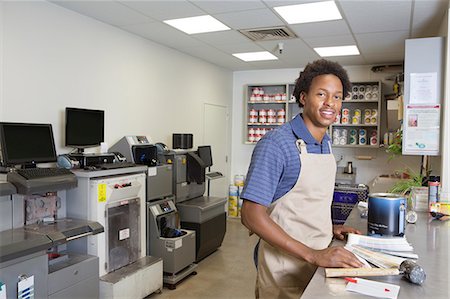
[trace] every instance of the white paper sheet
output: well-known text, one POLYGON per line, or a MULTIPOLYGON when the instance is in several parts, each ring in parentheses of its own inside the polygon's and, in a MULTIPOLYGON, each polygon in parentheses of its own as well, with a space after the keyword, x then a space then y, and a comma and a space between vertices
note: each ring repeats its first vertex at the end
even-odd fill
POLYGON ((350 278, 357 282, 348 282, 346 288, 347 291, 354 292, 370 296, 381 298, 387 298, 396 299, 400 290, 400 286, 392 284, 378 282, 370 280, 359 278, 350 278))

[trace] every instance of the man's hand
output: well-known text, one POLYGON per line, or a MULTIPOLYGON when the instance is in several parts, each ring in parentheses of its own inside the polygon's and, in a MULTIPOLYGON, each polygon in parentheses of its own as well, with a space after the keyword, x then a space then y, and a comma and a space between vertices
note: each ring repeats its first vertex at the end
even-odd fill
POLYGON ((344 240, 346 235, 349 233, 361 234, 362 233, 358 230, 348 226, 340 225, 333 225, 333 233, 335 238, 339 240, 344 240))
POLYGON ((364 266, 356 257, 354 254, 340 246, 331 247, 321 250, 312 250, 311 254, 308 258, 307 261, 318 266, 323 267, 351 268, 360 268, 364 266))

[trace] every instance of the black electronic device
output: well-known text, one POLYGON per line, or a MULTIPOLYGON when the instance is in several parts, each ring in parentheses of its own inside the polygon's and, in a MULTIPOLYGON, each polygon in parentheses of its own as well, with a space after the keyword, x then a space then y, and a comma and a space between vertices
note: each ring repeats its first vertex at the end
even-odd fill
POLYGON ((83 109, 79 108, 66 107, 65 114, 66 119, 65 130, 65 145, 69 147, 77 148, 79 153, 83 152, 84 148, 99 146, 104 140, 104 110, 83 109))
POLYGON ((157 147, 154 145, 147 144, 149 145, 133 145, 132 148, 132 152, 134 161, 136 164, 140 164, 150 166, 156 166, 158 163, 157 147))
POLYGON ((197 152, 199 157, 202 159, 205 165, 205 167, 210 167, 213 165, 211 149, 211 146, 207 145, 208 146, 198 146, 197 152))
POLYGON ((179 133, 174 133, 172 138, 173 148, 174 149, 191 149, 193 146, 193 134, 179 133))
POLYGON ((25 167, 35 167, 36 163, 41 163, 56 162, 57 158, 56 153, 52 128, 52 124, 19 123, 12 123, 2 122, 0 126, 1 152, 2 150, 3 164, 6 166, 10 166, 20 164, 25 167))
POLYGON ((116 158, 115 154, 111 153, 106 153, 104 154, 71 154, 69 155, 71 159, 78 160, 79 162, 79 166, 80 168, 84 168, 94 166, 101 164, 114 163, 116 158))

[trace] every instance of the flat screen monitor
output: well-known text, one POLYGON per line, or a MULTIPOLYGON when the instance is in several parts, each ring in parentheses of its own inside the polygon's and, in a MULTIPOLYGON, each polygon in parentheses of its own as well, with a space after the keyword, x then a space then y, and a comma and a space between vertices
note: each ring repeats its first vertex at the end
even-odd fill
POLYGON ((211 146, 207 145, 209 146, 198 146, 198 151, 197 149, 198 155, 201 158, 205 164, 205 167, 211 167, 213 164, 211 150, 211 146))
POLYGON ((57 158, 56 153, 52 128, 51 124, 10 123, 0 123, 1 146, 3 162, 6 166, 10 166, 18 164, 27 165, 32 165, 38 163, 56 162, 57 158))
POLYGON ((99 146, 104 140, 104 110, 98 110, 75 108, 66 107, 65 115, 66 119, 65 134, 65 145, 69 147, 78 148, 81 152, 83 148, 99 146))

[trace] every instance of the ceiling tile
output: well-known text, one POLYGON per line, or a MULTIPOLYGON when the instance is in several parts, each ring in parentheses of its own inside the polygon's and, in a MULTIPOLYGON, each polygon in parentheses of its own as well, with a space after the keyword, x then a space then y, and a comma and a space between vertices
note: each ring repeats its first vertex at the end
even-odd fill
POLYGON ((325 0, 264 0, 261 2, 264 2, 267 6, 272 7, 284 6, 291 5, 301 4, 315 2, 320 2, 325 0))
POLYGON ((172 19, 190 17, 203 15, 207 14, 205 12, 192 4, 184 0, 168 1, 158 1, 154 0, 150 1, 133 1, 123 0, 125 1, 120 1, 122 4, 127 6, 148 16, 160 21, 172 19))
POLYGON ((236 43, 245 43, 250 42, 250 40, 239 32, 232 30, 225 30, 227 31, 212 32, 208 33, 204 33, 192 35, 192 37, 209 44, 214 46, 216 45, 236 43))
POLYGON ((233 29, 241 29, 260 28, 276 26, 280 26, 284 25, 280 18, 273 12, 269 9, 258 9, 254 10, 251 10, 232 13, 217 14, 213 16, 233 29))
POLYGON ((350 35, 351 33, 348 26, 344 20, 339 20, 335 21, 318 22, 301 24, 291 25, 288 26, 301 38, 312 37, 318 37, 338 35, 350 35))
POLYGON ((120 26, 150 22, 154 20, 144 15, 117 2, 107 1, 60 1, 50 1, 53 3, 79 13, 109 24, 116 26, 120 26))
POLYGON ((199 41, 184 33, 164 23, 156 22, 155 23, 135 25, 121 27, 125 30, 151 40, 158 43, 177 49, 181 47, 193 47, 206 45, 203 42, 199 41))
POLYGON ((250 42, 245 43, 229 44, 215 45, 214 47, 226 53, 230 54, 239 53, 254 52, 265 51, 265 49, 256 44, 251 42, 250 42))
POLYGON ((353 33, 386 32, 388 31, 409 30, 412 0, 392 1, 356 0, 339 0, 338 4, 341 6, 343 15, 347 20, 353 33))
POLYGON ((386 55, 382 53, 376 53, 378 54, 373 54, 365 55, 364 58, 367 64, 375 64, 396 63, 403 63, 404 59, 404 54, 402 53, 392 53, 388 55, 386 55))
POLYGON ((311 48, 318 47, 338 46, 355 45, 356 45, 356 43, 352 35, 344 35, 340 36, 334 35, 336 36, 320 37, 314 37, 304 38, 305 43, 307 43, 311 48))
POLYGON ((209 14, 214 14, 232 12, 262 8, 267 8, 262 2, 258 0, 246 1, 239 1, 235 0, 233 1, 227 0, 229 1, 217 0, 191 0, 190 2, 196 6, 200 8, 209 14))
POLYGON ((355 35, 356 40, 358 44, 358 47, 362 53, 367 54, 387 53, 387 52, 391 53, 404 52, 404 47, 405 39, 409 38, 409 31, 394 31, 390 32, 381 32, 375 33, 359 34, 355 35))
POLYGON ((414 10, 412 24, 412 32, 411 37, 427 37, 436 36, 438 33, 439 27, 446 13, 448 8, 449 2, 448 0, 430 0, 426 1, 414 1, 414 10))
POLYGON ((246 63, 231 55, 223 52, 219 51, 213 47, 206 45, 199 47, 184 48, 179 50, 182 52, 201 59, 226 68, 232 69, 238 66, 246 66, 246 63))

